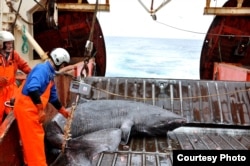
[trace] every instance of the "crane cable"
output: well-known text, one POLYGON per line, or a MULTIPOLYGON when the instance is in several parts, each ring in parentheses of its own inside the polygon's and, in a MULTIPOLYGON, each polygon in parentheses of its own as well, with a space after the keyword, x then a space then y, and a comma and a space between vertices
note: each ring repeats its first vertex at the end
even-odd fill
POLYGON ((93 15, 91 27, 89 37, 87 41, 86 42, 84 56, 83 62, 84 62, 83 66, 80 73, 81 79, 85 77, 84 76, 83 72, 85 69, 86 73, 86 77, 88 75, 89 71, 87 64, 88 64, 90 59, 91 59, 92 56, 91 55, 93 48, 93 37, 95 25, 95 22, 97 17, 98 7, 98 2, 99 4, 98 0, 96 0, 95 7, 94 15, 93 15))
POLYGON ((208 35, 212 36, 227 37, 243 37, 250 38, 250 35, 243 35, 231 34, 227 34, 211 33, 201 32, 189 30, 180 28, 164 23, 165 22, 155 21, 158 23, 163 25, 167 27, 171 27, 170 28, 185 32, 196 34, 205 35, 209 36, 208 35))

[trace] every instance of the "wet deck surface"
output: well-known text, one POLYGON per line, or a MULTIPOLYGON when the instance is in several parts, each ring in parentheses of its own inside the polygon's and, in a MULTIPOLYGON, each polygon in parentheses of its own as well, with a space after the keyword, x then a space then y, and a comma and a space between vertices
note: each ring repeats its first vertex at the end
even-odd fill
POLYGON ((129 143, 125 146, 120 146, 116 152, 112 153, 102 153, 94 159, 94 165, 105 166, 109 165, 122 166, 138 165, 139 166, 169 166, 173 165, 173 150, 250 150, 250 130, 242 129, 221 129, 203 128, 183 127, 172 132, 170 132, 164 137, 135 137, 131 139, 129 143))
POLYGON ((116 152, 112 153, 102 153, 94 159, 94 165, 110 165, 125 166, 134 165, 171 166, 173 162, 172 155, 173 150, 250 150, 250 90, 249 92, 250 82, 236 82, 189 80, 149 79, 133 78, 108 78, 90 77, 84 81, 92 86, 91 94, 84 98, 97 100, 114 99, 132 100, 147 103, 161 107, 183 116, 187 118, 188 122, 191 127, 182 127, 172 132, 168 132, 165 136, 155 138, 141 137, 133 137, 126 146, 120 146, 116 152))
POLYGON ((104 152, 94 158, 94 165, 107 166, 131 166, 139 165, 159 166, 157 165, 170 166, 174 163, 172 156, 173 150, 227 150, 250 150, 250 82, 239 82, 233 81, 229 82, 219 81, 193 80, 185 80, 130 78, 95 77, 85 78, 84 82, 92 86, 90 94, 80 96, 90 100, 114 100, 118 99, 127 100, 131 100, 150 104, 164 108, 187 118, 188 125, 172 132, 168 132, 165 136, 155 138, 141 137, 133 137, 126 146, 121 146, 113 153, 104 152))
MULTIPOLYGON (((100 154, 94 158, 93 165, 108 166, 138 166, 142 165, 153 166, 163 165, 169 166, 173 165, 173 150, 198 150, 202 149, 217 150, 250 150, 250 82, 233 82, 213 81, 191 80, 148 79, 138 78, 126 78, 92 77, 84 80, 87 84, 91 85, 91 91, 89 95, 80 96, 88 100, 103 100, 110 99, 114 100, 118 99, 138 101, 161 107, 187 118, 188 125, 180 128, 161 137, 132 137, 127 146, 121 146, 113 153, 109 153, 105 152, 100 154)), ((66 87, 62 88, 60 85, 58 89, 62 90, 65 103, 69 103, 73 99, 75 94, 70 93, 64 89, 69 89, 66 85, 70 83, 70 79, 65 80, 61 82, 66 87)), ((13 155, 10 154, 8 160, 4 157, 4 161, 8 162, 21 161, 22 157, 19 159, 13 159, 13 155)), ((2 143, 2 148, 6 148, 11 143, 2 143)), ((18 139, 14 139, 17 145, 19 144, 18 139)), ((11 140, 6 137, 5 141, 11 140)), ((12 139, 17 137, 11 136, 12 139)))

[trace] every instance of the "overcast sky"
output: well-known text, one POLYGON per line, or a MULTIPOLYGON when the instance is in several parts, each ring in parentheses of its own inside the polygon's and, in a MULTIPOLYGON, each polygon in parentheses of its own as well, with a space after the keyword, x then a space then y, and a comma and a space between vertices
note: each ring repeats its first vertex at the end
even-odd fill
MULTIPOLYGON (((203 15, 204 8, 207 0, 172 0, 165 6, 156 12, 157 19, 158 20, 154 21, 151 16, 142 6, 137 0, 110 0, 110 12, 98 12, 98 18, 102 27, 103 32, 105 36, 129 36, 152 37, 177 38, 197 38, 202 39, 206 36, 198 33, 206 33, 212 21, 214 16, 203 15), (176 27, 176 29, 170 27, 176 27), (184 31, 177 29, 183 29, 184 31), (193 33, 187 31, 191 31, 195 33, 193 33)), ((211 0, 211 6, 222 6, 226 0, 211 0)), ((166 0, 154 0, 154 8, 158 8, 159 5, 166 0)), ((141 0, 149 10, 151 5, 151 0, 141 0)), ((94 2, 97 0, 90 0, 90 2, 94 2)), ((100 0, 100 2, 105 2, 105 0, 100 0)))

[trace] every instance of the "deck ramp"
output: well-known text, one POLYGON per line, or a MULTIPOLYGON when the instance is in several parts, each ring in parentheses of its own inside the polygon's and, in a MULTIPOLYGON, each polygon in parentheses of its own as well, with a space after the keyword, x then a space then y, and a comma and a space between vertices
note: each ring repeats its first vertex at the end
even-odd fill
POLYGON ((169 166, 173 165, 173 150, 250 150, 250 88, 250 82, 226 81, 191 80, 135 78, 92 77, 84 79, 85 83, 90 84, 92 88, 90 95, 82 96, 87 99, 92 100, 120 99, 125 100, 131 100, 155 105, 171 111, 187 118, 189 124, 171 132, 166 132, 165 136, 155 138, 153 137, 135 137, 131 138, 128 144, 124 146, 120 145, 118 149, 113 153, 103 152, 94 159, 94 165, 130 166, 135 165, 169 166))

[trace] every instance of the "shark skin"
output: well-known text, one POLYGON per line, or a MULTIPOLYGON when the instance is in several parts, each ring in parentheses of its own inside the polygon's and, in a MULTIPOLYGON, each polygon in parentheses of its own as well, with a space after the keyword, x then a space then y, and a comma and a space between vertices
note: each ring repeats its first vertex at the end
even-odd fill
MULTIPOLYGON (((159 136, 166 135, 167 131, 171 131, 182 126, 186 124, 186 118, 183 117, 165 109, 155 106, 149 104, 132 101, 118 100, 95 100, 79 104, 78 104, 76 108, 71 126, 71 131, 72 139, 95 131, 111 128, 117 128, 121 129, 122 133, 121 138, 121 144, 125 145, 129 142, 130 135, 134 135, 136 134, 152 136, 159 136)), ((58 140, 56 135, 61 134, 65 125, 66 121, 62 115, 58 113, 47 125, 46 129, 45 127, 46 138, 50 143, 54 144, 58 144, 59 140, 58 140), (56 125, 60 126, 61 130, 59 131, 52 129, 56 125)))
MULTIPOLYGON (((167 131, 171 131, 186 124, 186 118, 183 117, 172 112, 159 107, 148 104, 131 101, 117 100, 96 100, 83 103, 77 105, 71 126, 71 139, 67 141, 67 146, 64 154, 60 153, 60 154, 51 166, 57 166, 61 165, 72 166, 82 165, 87 166, 91 166, 91 162, 94 156, 104 151, 114 151, 120 143, 124 145, 128 143, 130 136, 135 135, 162 136, 167 134, 167 131)), ((63 129, 66 122, 64 117, 60 114, 57 114, 45 127, 45 140, 55 149, 60 150, 64 141, 63 134, 63 129)))
MULTIPOLYGON (((120 143, 121 137, 121 130, 116 128, 108 128, 110 129, 105 129, 93 132, 85 135, 70 139, 67 143, 67 146, 64 153, 61 152, 54 162, 49 166, 63 166, 61 165, 68 166, 91 166, 92 164, 92 160, 95 156, 104 151, 108 152, 112 152, 116 150, 120 143)), ((61 135, 60 138, 64 138, 61 135)), ((64 140, 59 140, 62 141, 64 140)))

